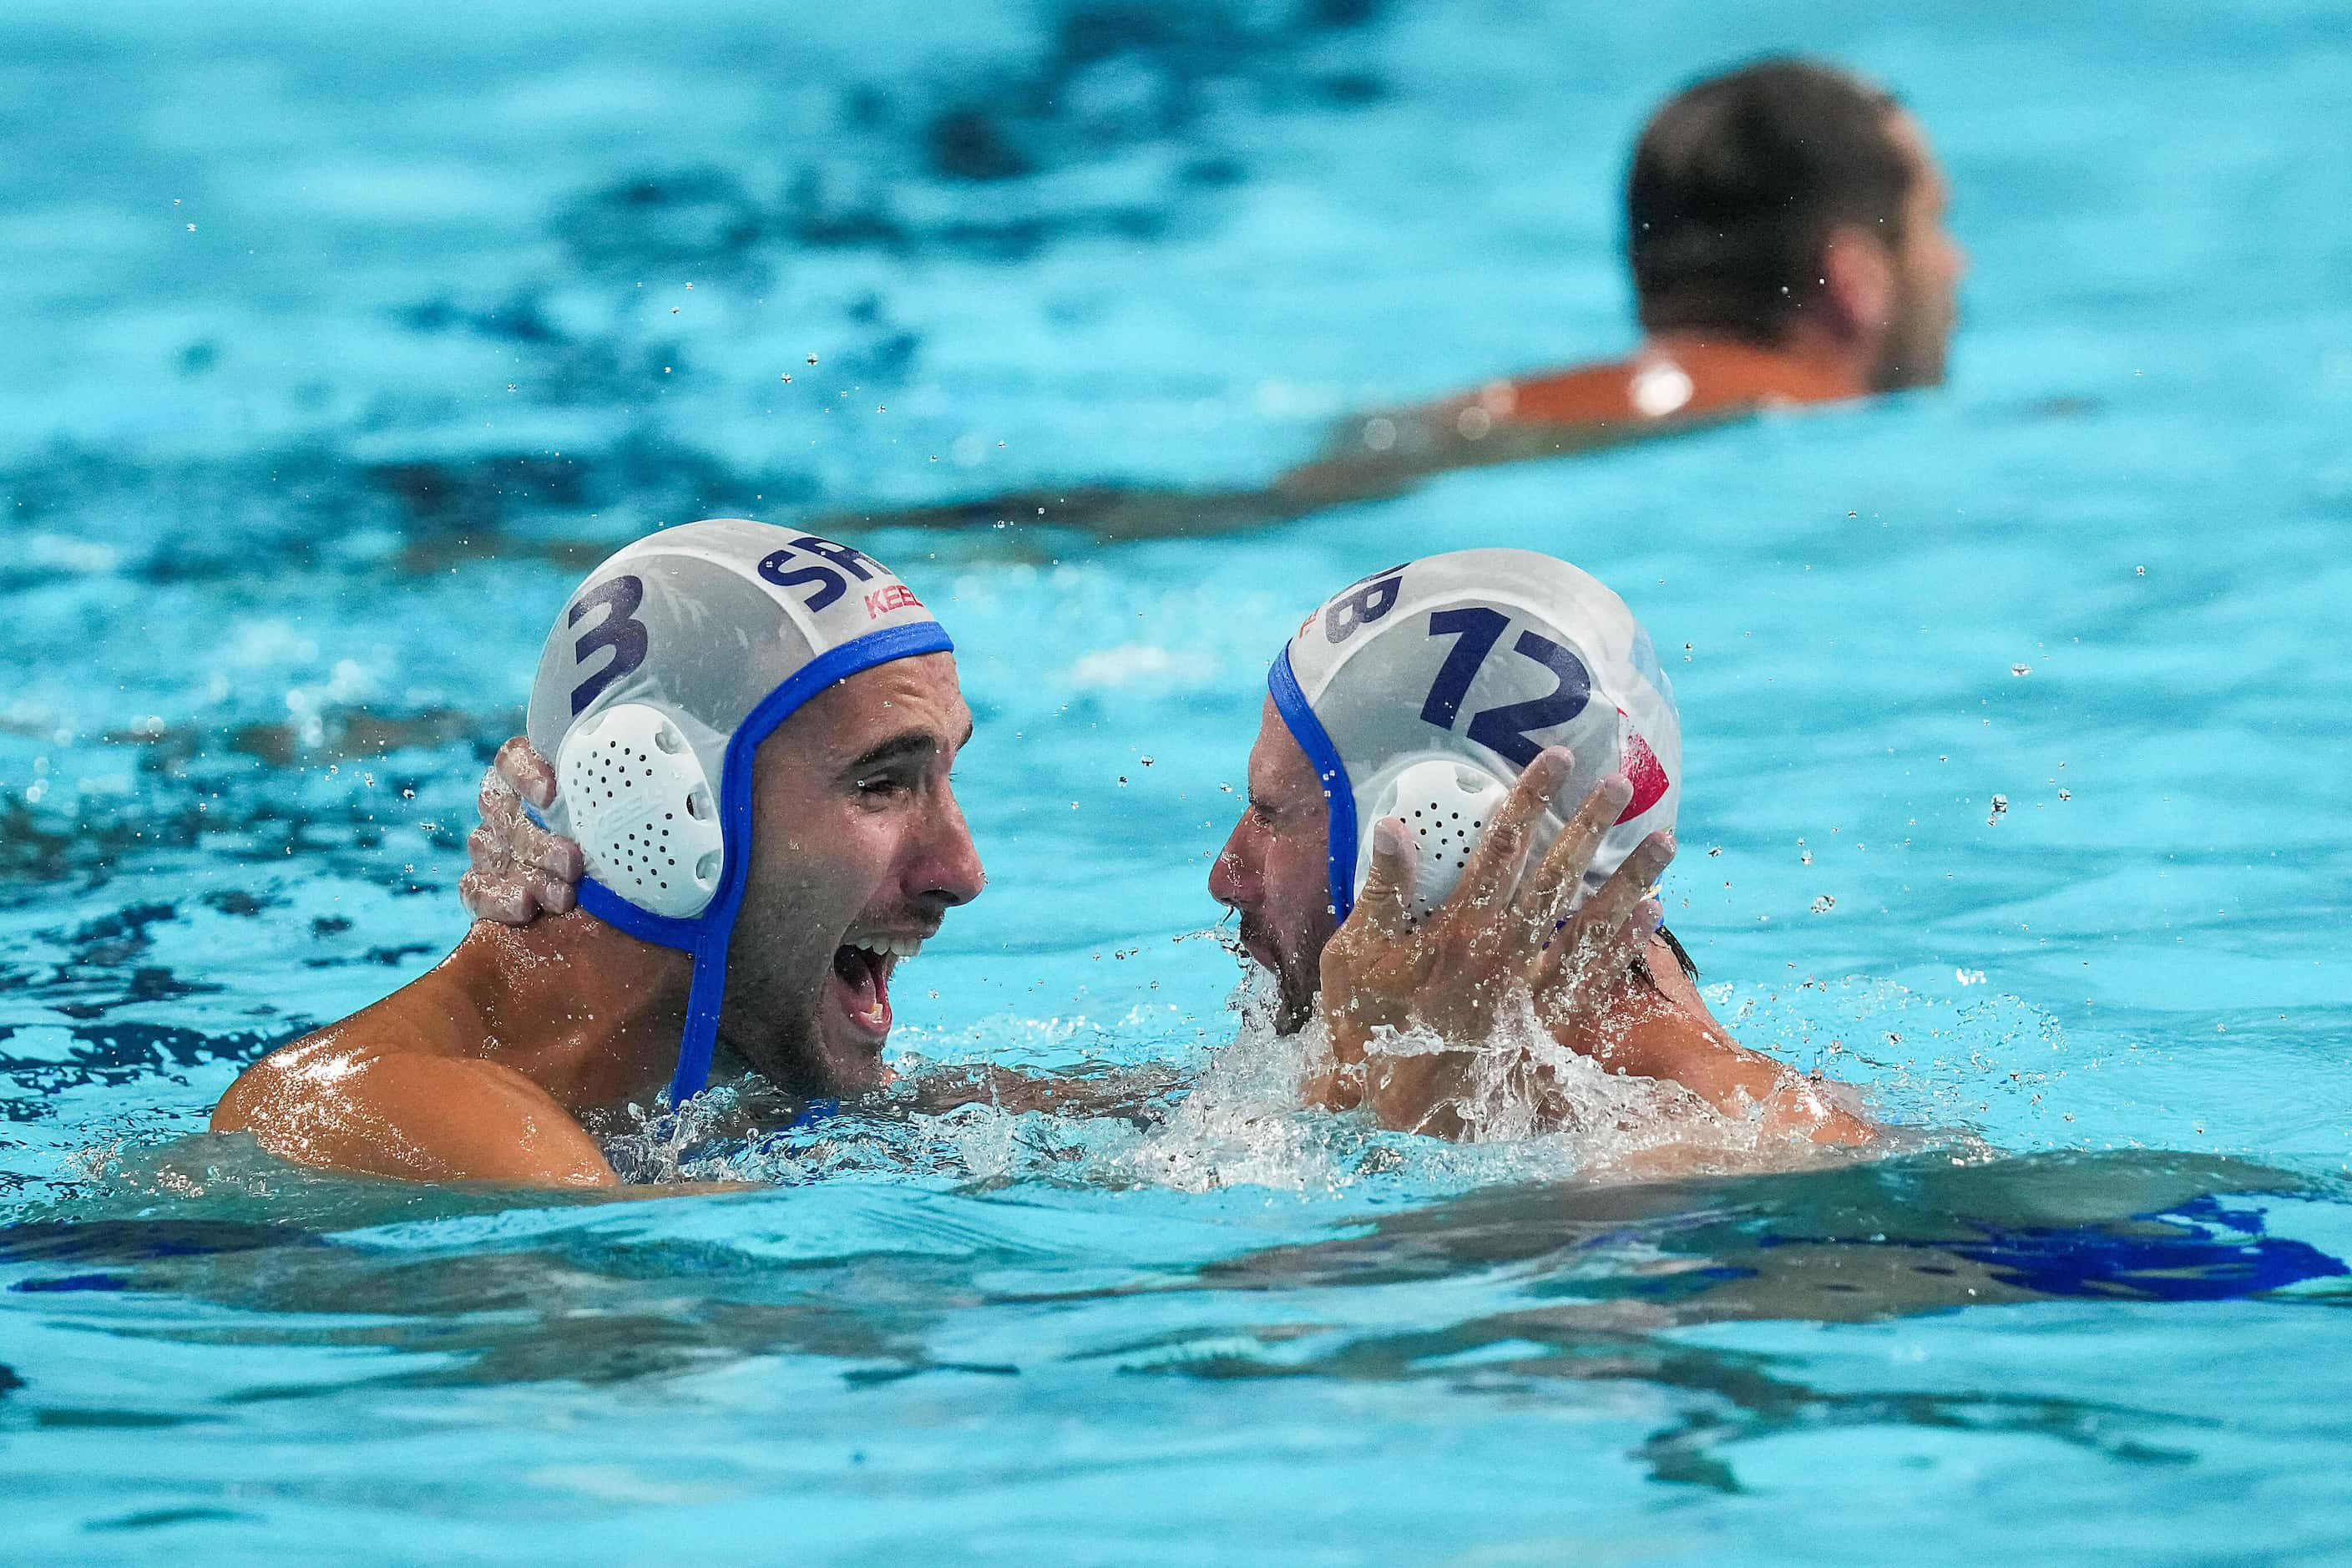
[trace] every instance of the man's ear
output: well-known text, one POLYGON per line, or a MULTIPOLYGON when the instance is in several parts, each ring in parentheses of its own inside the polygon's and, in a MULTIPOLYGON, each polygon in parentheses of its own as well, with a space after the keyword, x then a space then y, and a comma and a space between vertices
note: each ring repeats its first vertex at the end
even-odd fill
POLYGON ((1865 226, 1843 223, 1833 227, 1823 250, 1822 264, 1822 303, 1829 325, 1851 340, 1874 340, 1887 331, 1895 309, 1896 282, 1894 258, 1887 246, 1865 226))

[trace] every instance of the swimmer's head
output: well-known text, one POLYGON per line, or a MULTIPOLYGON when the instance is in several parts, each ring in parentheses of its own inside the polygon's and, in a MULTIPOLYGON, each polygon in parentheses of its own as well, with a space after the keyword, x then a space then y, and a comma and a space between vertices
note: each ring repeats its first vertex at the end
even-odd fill
POLYGON ((1704 332, 1781 348, 1799 339, 1847 356, 1874 391, 1941 382, 1965 258, 1946 225, 1947 183, 1918 121, 1887 91, 1833 67, 1804 59, 1769 58, 1697 82, 1665 102, 1644 128, 1633 158, 1626 188, 1628 248, 1643 325, 1649 332, 1704 332))
MULTIPOLYGON (((1241 913, 1244 947, 1276 978, 1284 1026, 1302 1025, 1318 990, 1321 950, 1346 915, 1369 868, 1370 825, 1383 816, 1400 816, 1417 839, 1417 900, 1429 908, 1450 890, 1478 829, 1524 767, 1546 746, 1565 745, 1575 754, 1574 772, 1555 804, 1570 810, 1610 773, 1623 773, 1634 787, 1631 803, 1603 839, 1585 877, 1584 894, 1598 888, 1647 835, 1673 825, 1681 788, 1680 730, 1670 687, 1646 634, 1617 595, 1578 568, 1535 552, 1493 549, 1436 554, 1369 577, 1335 596, 1304 623, 1275 664, 1249 767, 1250 801, 1211 874, 1212 894, 1241 913)), ((1562 824, 1559 810, 1541 820, 1531 854, 1538 855, 1562 824)))
POLYGON ((721 1038, 743 1063, 788 1086, 814 1092, 854 1091, 881 1082, 880 1051, 890 1023, 889 983, 896 963, 936 930, 945 910, 979 892, 981 870, 948 775, 971 727, 947 635, 903 582, 861 551, 793 530, 724 519, 664 531, 629 546, 598 567, 566 604, 543 653, 527 721, 532 744, 556 763, 560 787, 553 824, 580 840, 588 860, 582 907, 628 933, 693 953, 696 966, 672 1099, 698 1091, 721 1038))

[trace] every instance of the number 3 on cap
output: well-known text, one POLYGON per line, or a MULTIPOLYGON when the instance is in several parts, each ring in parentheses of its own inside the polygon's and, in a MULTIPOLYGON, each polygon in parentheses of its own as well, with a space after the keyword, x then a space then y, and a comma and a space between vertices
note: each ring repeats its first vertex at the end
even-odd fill
MULTIPOLYGON (((1573 653, 1533 631, 1522 631, 1514 646, 1515 652, 1541 665, 1555 676, 1554 690, 1545 696, 1481 710, 1472 716, 1465 736, 1524 768, 1534 761, 1541 749, 1528 734, 1571 721, 1589 704, 1591 674, 1573 653)), ((1490 607, 1474 606, 1433 612, 1430 617, 1430 637, 1456 637, 1420 710, 1423 721, 1451 732, 1473 679, 1509 625, 1508 617, 1490 607)))
POLYGON ((572 713, 576 717, 610 685, 641 665, 647 652, 648 636, 646 625, 633 617, 643 600, 643 584, 637 576, 625 574, 614 577, 584 592, 570 609, 565 625, 574 627, 594 609, 606 609, 605 617, 581 633, 574 646, 575 668, 587 663, 598 650, 610 647, 614 653, 612 659, 575 688, 571 700, 572 713))

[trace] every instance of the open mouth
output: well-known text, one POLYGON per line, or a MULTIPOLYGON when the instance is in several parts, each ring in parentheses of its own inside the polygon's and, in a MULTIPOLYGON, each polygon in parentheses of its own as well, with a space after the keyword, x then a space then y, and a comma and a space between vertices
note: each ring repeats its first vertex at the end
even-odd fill
POLYGON ((888 984, 898 961, 917 955, 923 942, 919 937, 866 936, 836 948, 832 967, 835 998, 852 1028, 878 1045, 887 1035, 893 1020, 888 984))

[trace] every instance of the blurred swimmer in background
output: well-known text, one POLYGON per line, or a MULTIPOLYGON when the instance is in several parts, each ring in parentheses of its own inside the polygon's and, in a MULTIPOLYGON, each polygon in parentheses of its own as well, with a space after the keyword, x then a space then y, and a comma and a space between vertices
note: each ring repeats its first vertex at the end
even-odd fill
POLYGON ((1609 362, 1516 375, 1421 406, 1376 411, 1344 421, 1323 453, 1258 490, 1206 493, 1079 485, 886 514, 852 513, 811 524, 814 528, 986 525, 1009 517, 1087 528, 1107 537, 1194 536, 1281 521, 1332 505, 1398 493, 1421 479, 1454 468, 1566 455, 1711 426, 1771 406, 1831 403, 1942 382, 1966 258, 1947 226, 1948 184, 1919 122, 1891 93, 1824 62, 1773 58, 1694 83, 1661 106, 1639 135, 1625 187, 1625 245, 1643 339, 1631 355, 1609 362))
POLYGON ((1947 226, 1948 184, 1919 123, 1891 94, 1831 66, 1805 60, 1772 58, 1693 84, 1656 111, 1635 145, 1625 188, 1625 244, 1643 342, 1624 360, 1507 378, 1472 394, 1351 421, 1325 457, 1276 480, 1276 492, 1344 497, 1408 476, 1640 438, 1769 405, 1828 403, 1942 383, 1966 258, 1947 226))
MULTIPOLYGON (((1301 1093, 1310 1106, 1368 1112, 1382 1127, 1458 1138, 1542 1132, 1576 1121, 1571 1057, 1613 1075, 1670 1083, 1766 1142, 1866 1143, 1871 1127, 1772 1058, 1738 1047, 1708 1014, 1662 920, 1653 886, 1671 858, 1682 753, 1671 690, 1643 631, 1616 595, 1575 567, 1532 552, 1486 549, 1432 556, 1352 584, 1308 617, 1275 661, 1249 773, 1249 803, 1211 871, 1212 896, 1241 914, 1240 947, 1273 980, 1272 1026, 1308 1037, 1301 1093)), ((581 775, 520 736, 504 746, 485 781, 462 896, 479 918, 533 929, 541 910, 559 911, 579 900, 608 899, 625 848, 576 845, 532 823, 523 804, 559 814, 581 775)), ((1025 1109, 1085 1108, 1096 1095, 1086 1085, 998 1079, 988 1097, 1025 1109)))

